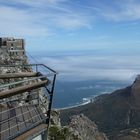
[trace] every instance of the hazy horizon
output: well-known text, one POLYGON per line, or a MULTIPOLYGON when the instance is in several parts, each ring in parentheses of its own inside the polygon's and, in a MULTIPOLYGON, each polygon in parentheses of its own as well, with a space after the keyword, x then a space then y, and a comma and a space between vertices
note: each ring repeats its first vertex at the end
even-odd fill
POLYGON ((67 51, 62 52, 64 51, 60 52, 50 52, 31 53, 27 54, 31 61, 31 63, 35 63, 35 62, 39 63, 43 63, 50 67, 54 69, 59 73, 58 78, 59 76, 59 80, 70 81, 79 81, 100 79, 104 79, 122 81, 130 81, 134 80, 136 76, 140 73, 140 62, 136 60, 140 59, 138 53, 137 55, 132 53, 131 55, 123 52, 119 53, 102 52, 102 51, 96 52, 98 51, 67 51))

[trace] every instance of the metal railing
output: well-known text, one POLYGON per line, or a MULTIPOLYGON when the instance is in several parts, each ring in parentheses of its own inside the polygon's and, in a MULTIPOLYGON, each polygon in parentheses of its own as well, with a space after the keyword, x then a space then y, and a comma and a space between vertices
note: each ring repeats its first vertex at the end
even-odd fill
MULTIPOLYGON (((3 140, 7 140, 12 139, 18 136, 32 128, 36 127, 39 124, 44 122, 45 123, 48 118, 47 114, 48 113, 43 112, 42 108, 43 109, 47 111, 47 107, 44 106, 44 104, 40 99, 38 95, 37 91, 33 91, 30 95, 34 97, 34 98, 27 102, 26 102, 26 98, 25 100, 13 101, 4 101, 1 103, 0 104, 1 105, 0 110, 0 139, 3 140), (37 102, 34 104, 29 101, 33 101, 31 100, 39 100, 39 102, 37 102), (21 104, 20 105, 21 101, 25 101, 21 104), (2 106, 3 104, 3 108, 2 106), (15 103, 17 104, 14 104, 15 103)), ((45 95, 44 99, 46 97, 45 95)), ((22 96, 24 96, 23 94, 22 96)))
POLYGON ((2 65, 0 66, 0 70, 2 69, 6 69, 5 73, 12 71, 13 73, 18 71, 22 72, 31 71, 36 72, 39 74, 35 77, 31 78, 20 78, 18 79, 20 80, 9 83, 3 84, 0 85, 0 91, 3 91, 5 87, 6 90, 11 88, 17 87, 23 85, 28 85, 28 83, 31 83, 35 81, 41 80, 45 78, 46 78, 50 81, 48 85, 44 85, 45 92, 43 94, 45 99, 46 97, 48 101, 48 106, 45 106, 44 102, 40 99, 39 94, 44 90, 40 86, 39 91, 37 89, 25 92, 20 95, 15 95, 11 97, 7 97, 3 99, 0 100, 0 139, 2 139, 7 140, 12 139, 34 127, 43 122, 48 124, 48 128, 49 127, 49 123, 53 96, 55 83, 57 72, 48 67, 43 64, 30 64, 28 65, 2 65), (29 96, 27 95, 35 97, 30 99, 27 103, 26 97, 29 96), (36 100, 38 103, 37 102, 38 108, 35 104, 29 101, 33 101, 36 100), (30 118, 26 119, 23 118, 27 116, 30 116, 30 118), (43 109, 47 111, 44 114, 43 109), (22 126, 26 126, 25 127, 21 129, 22 126), (5 119, 2 118, 6 115, 5 119), (16 107, 14 103, 18 105, 16 107), (16 133, 11 133, 14 131, 16 133), (35 120, 37 121, 32 121, 35 120), (12 126, 10 125, 13 124, 12 126))
POLYGON ((14 68, 12 69, 20 68, 21 71, 24 71, 29 68, 36 72, 41 72, 39 71, 44 72, 46 72, 44 73, 49 72, 50 72, 54 74, 56 74, 58 73, 49 67, 43 64, 28 64, 26 65, 0 65, 0 69, 3 68, 14 68))

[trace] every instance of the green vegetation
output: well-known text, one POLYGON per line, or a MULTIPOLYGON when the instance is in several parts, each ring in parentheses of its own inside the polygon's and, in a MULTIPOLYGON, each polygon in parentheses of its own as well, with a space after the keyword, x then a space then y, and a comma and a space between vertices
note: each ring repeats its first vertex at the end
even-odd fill
POLYGON ((81 140, 77 137, 79 136, 74 135, 72 131, 70 131, 70 129, 66 127, 51 126, 49 129, 49 134, 50 140, 65 140, 69 138, 69 140, 81 140))

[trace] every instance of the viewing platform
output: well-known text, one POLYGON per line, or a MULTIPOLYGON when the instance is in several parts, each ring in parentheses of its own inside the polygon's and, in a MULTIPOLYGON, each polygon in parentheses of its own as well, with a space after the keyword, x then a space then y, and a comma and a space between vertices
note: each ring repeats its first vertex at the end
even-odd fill
POLYGON ((49 126, 51 109, 55 83, 57 73, 55 71, 48 67, 42 64, 32 64, 30 65, 2 65, 1 64, 0 69, 5 69, 5 72, 1 73, 0 76, 0 80, 2 80, 4 84, 0 84, 0 140, 14 140, 12 139, 18 140, 35 139, 33 138, 39 137, 43 140, 47 139, 47 131, 49 126))

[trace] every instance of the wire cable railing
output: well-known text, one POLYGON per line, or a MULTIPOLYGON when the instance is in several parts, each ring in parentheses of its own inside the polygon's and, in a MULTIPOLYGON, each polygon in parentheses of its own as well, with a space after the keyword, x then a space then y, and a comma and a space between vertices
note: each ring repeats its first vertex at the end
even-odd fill
POLYGON ((36 126, 40 123, 46 120, 44 119, 36 121, 34 121, 33 125, 30 121, 31 120, 32 120, 39 117, 41 114, 43 115, 43 113, 41 113, 39 114, 38 114, 29 119, 25 120, 24 122, 18 123, 13 126, 9 127, 9 128, 4 130, 0 132, 0 136, 4 138, 5 139, 6 136, 6 138, 8 140, 12 137, 14 137, 18 135, 22 134, 22 132, 24 132, 25 130, 25 132, 30 128, 32 128, 36 126), (28 127, 29 128, 25 128, 20 130, 20 129, 17 131, 14 132, 16 133, 13 133, 8 136, 7 135, 5 136, 4 133, 8 134, 7 133, 8 130, 8 132, 11 131, 13 128, 15 131, 15 129, 20 127, 21 124, 21 126, 26 123, 31 123, 28 127))
POLYGON ((46 120, 47 118, 41 110, 39 106, 38 107, 36 106, 30 105, 32 106, 27 105, 25 106, 15 107, 5 111, 0 112, 0 118, 5 117, 5 118, 1 120, 0 125, 1 129, 0 136, 5 138, 4 133, 8 132, 10 133, 6 133, 10 135, 5 137, 8 137, 6 138, 11 137, 10 131, 14 131, 15 133, 12 134, 12 137, 16 136, 18 134, 16 133, 21 134, 21 132, 26 131, 31 127, 34 127, 36 123, 40 123, 46 120), (3 128, 3 130, 2 130, 2 126, 6 128, 3 128), (22 127, 22 128, 19 127, 23 126, 22 127), (20 114, 19 112, 20 109, 20 114), (7 126, 8 128, 5 127, 7 126), (7 115, 7 119, 6 117, 7 115), (11 125, 12 123, 12 127, 11 125), (12 116, 13 115, 15 116, 12 116), (10 117, 11 116, 13 117, 10 117))
POLYGON ((12 101, 11 99, 7 98, 3 99, 1 103, 0 104, 0 139, 3 140, 8 140, 12 139, 25 132, 32 128, 36 127, 36 125, 41 123, 43 122, 45 123, 48 118, 47 114, 47 108, 42 100, 45 100, 47 97, 44 92, 44 95, 41 90, 42 95, 41 98, 43 99, 40 99, 40 95, 39 95, 38 91, 39 89, 40 92, 41 88, 38 89, 37 89, 33 90, 29 93, 26 92, 20 95, 21 100, 18 96, 13 97, 11 98, 17 99, 12 101), (36 104, 30 103, 34 100, 38 101, 37 102, 36 104), (26 102, 27 99, 26 99, 29 94, 31 98, 26 102), (24 100, 22 100, 22 104, 20 104, 22 98, 24 98, 24 100), (43 109, 46 110, 46 112, 43 112, 43 109), (15 102, 16 104, 16 105, 14 104, 15 102), (19 98, 19 101, 16 100, 18 100, 19 98))

